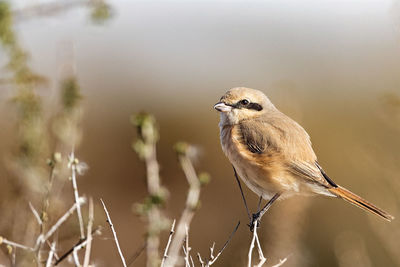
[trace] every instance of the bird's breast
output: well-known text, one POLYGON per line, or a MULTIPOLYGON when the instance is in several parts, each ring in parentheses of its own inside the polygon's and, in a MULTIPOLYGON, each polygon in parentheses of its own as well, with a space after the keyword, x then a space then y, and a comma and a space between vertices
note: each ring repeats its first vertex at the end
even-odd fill
POLYGON ((273 179, 273 174, 272 169, 268 167, 270 163, 268 157, 265 157, 262 162, 256 159, 254 153, 249 151, 245 144, 242 143, 242 138, 239 127, 236 125, 225 125, 220 127, 220 133, 221 143, 223 151, 236 170, 241 179, 245 182, 248 187, 258 195, 266 199, 270 198, 280 190, 277 186, 273 179))

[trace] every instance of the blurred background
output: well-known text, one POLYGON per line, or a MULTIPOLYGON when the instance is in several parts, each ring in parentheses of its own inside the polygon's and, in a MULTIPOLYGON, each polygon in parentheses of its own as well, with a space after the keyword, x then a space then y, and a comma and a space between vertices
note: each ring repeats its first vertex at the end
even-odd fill
MULTIPOLYGON (((194 218, 190 230, 191 251, 207 255, 212 241, 220 249, 239 219, 243 223, 227 248, 214 266, 245 266, 251 236, 247 227, 247 217, 229 162, 222 153, 219 142, 218 113, 211 108, 230 87, 244 86, 259 89, 266 93, 279 109, 300 123, 309 133, 320 163, 333 180, 383 208, 396 217, 400 218, 400 154, 400 2, 396 0, 306 1, 283 0, 277 1, 135 1, 121 0, 97 1, 13 0, 1 2, 0 35, 3 47, 0 53, 1 72, 0 109, 0 235, 22 243, 31 241, 20 229, 28 229, 33 236, 38 230, 34 223, 28 204, 29 200, 39 208, 43 192, 38 181, 47 179, 46 159, 55 151, 70 152, 74 142, 77 157, 88 164, 89 170, 78 179, 80 193, 95 198, 95 225, 105 225, 103 236, 94 240, 92 258, 97 266, 118 266, 120 262, 99 203, 100 196, 106 202, 118 234, 123 252, 128 259, 142 246, 145 236, 145 223, 133 210, 133 204, 144 200, 147 194, 144 166, 130 146, 137 135, 129 119, 132 114, 142 111, 153 113, 159 123, 160 139, 157 150, 163 184, 171 193, 163 211, 169 219, 178 218, 184 206, 188 186, 172 148, 177 141, 186 141, 197 146, 200 153, 195 169, 209 172, 212 180, 201 192, 201 206, 194 218), (66 95, 66 88, 73 88, 72 95, 66 95)), ((260 233, 268 267, 288 256, 285 266, 400 266, 400 224, 398 219, 389 223, 337 199, 298 197, 276 203, 263 218, 260 233)), ((58 189, 63 197, 57 198, 64 210, 74 204, 69 182, 58 189)), ((73 218, 69 226, 77 232, 60 237, 66 249, 76 242, 79 230, 73 218)), ((257 198, 246 187, 245 191, 252 210, 256 210, 257 198)), ((0 263, 8 266, 7 251, 2 248, 0 263)), ((144 266, 144 253, 130 266, 144 266)), ((168 234, 167 230, 162 233, 162 249, 168 234)))

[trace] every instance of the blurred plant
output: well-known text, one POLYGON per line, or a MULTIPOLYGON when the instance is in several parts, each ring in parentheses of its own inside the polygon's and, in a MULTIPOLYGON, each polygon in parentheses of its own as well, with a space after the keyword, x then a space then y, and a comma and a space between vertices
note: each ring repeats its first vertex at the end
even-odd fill
POLYGON ((42 175, 43 169, 40 168, 40 162, 46 152, 46 136, 44 130, 45 129, 41 102, 40 98, 35 89, 38 85, 44 84, 45 79, 33 71, 28 65, 28 55, 21 47, 18 42, 13 29, 13 16, 8 2, 4 1, 0 1, 0 41, 9 58, 7 66, 11 76, 10 81, 15 90, 15 95, 12 100, 16 109, 18 117, 17 124, 17 147, 15 157, 16 157, 14 169, 18 171, 21 176, 25 177, 24 184, 31 190, 38 191, 41 187, 37 187, 42 175))
POLYGON ((167 229, 168 221, 159 209, 164 203, 168 195, 168 191, 163 187, 161 185, 159 174, 159 167, 156 156, 156 144, 159 139, 158 131, 154 117, 150 114, 142 113, 134 116, 131 119, 132 124, 136 127, 138 134, 138 140, 133 145, 133 147, 140 159, 144 161, 146 166, 147 184, 149 195, 142 204, 137 205, 137 210, 141 215, 146 217, 148 222, 147 239, 147 266, 150 267, 158 266, 160 262, 159 251, 159 236, 162 231, 167 229))
POLYGON ((103 23, 111 18, 113 14, 111 6, 108 4, 103 0, 92 0, 89 2, 92 8, 91 14, 91 18, 94 23, 98 23, 99 24, 103 23))
MULTIPOLYGON (((192 159, 198 154, 196 148, 184 142, 179 142, 175 144, 174 149, 189 185, 189 189, 186 201, 185 207, 178 222, 175 231, 175 224, 176 220, 173 221, 170 232, 167 244, 161 261, 159 257, 159 237, 161 232, 167 228, 168 223, 167 219, 160 210, 164 205, 167 199, 168 191, 161 184, 159 174, 159 166, 156 157, 156 144, 159 139, 158 127, 153 116, 146 113, 140 113, 131 117, 131 122, 136 127, 138 134, 138 139, 133 143, 132 147, 141 159, 146 163, 147 184, 149 195, 142 204, 137 204, 136 209, 139 214, 146 217, 148 225, 146 245, 147 247, 147 266, 175 266, 182 263, 189 267, 194 265, 192 256, 190 254, 191 249, 189 246, 189 228, 194 215, 199 206, 200 190, 202 185, 208 184, 210 180, 210 176, 206 173, 197 174, 192 163, 192 159), (181 255, 183 249, 183 258, 181 255)), ((201 266, 211 266, 218 258, 226 247, 239 226, 239 222, 227 241, 218 253, 214 256, 214 249, 215 243, 210 250, 210 258, 203 260, 199 253, 198 256, 201 266)), ((123 263, 124 261, 122 253, 120 253, 123 263)))
POLYGON ((58 112, 47 122, 43 113, 44 108, 38 90, 42 86, 46 84, 46 79, 34 72, 29 66, 29 56, 19 44, 13 28, 15 12, 11 11, 10 3, 6 1, 0 1, 0 42, 8 56, 7 74, 10 78, 6 80, 15 93, 12 99, 17 114, 16 127, 17 132, 16 149, 13 159, 7 159, 7 166, 11 167, 16 179, 10 179, 16 188, 15 195, 7 205, 7 210, 22 210, 26 203, 25 198, 31 199, 33 203, 42 198, 41 210, 36 211, 34 204, 28 203, 34 216, 22 212, 10 213, 11 219, 22 223, 14 225, 8 225, 15 234, 15 238, 36 243, 32 248, 2 238, 0 243, 7 245, 12 264, 24 265, 34 259, 39 267, 43 265, 43 253, 47 255, 46 266, 56 265, 69 255, 72 254, 75 263, 79 263, 78 251, 87 246, 84 261, 85 266, 88 266, 90 259, 90 247, 92 236, 100 233, 98 228, 92 231, 93 217, 93 204, 91 199, 89 203, 89 220, 87 233, 84 232, 84 225, 80 207, 83 203, 83 198, 79 195, 76 178, 78 174, 82 175, 87 165, 77 160, 73 152, 79 143, 80 137, 79 121, 81 117, 80 98, 81 100, 80 88, 74 73, 62 80, 60 90, 60 103, 58 112), (60 247, 55 238, 52 243, 48 240, 76 209, 77 210, 80 233, 79 242, 62 256, 56 260, 53 258, 60 247), (63 185, 69 176, 71 177, 75 203, 59 220, 55 221, 69 201, 60 198, 63 185), (51 135, 47 126, 51 121, 55 142, 51 146, 51 135), (26 253, 20 255, 19 260, 14 256, 17 248, 23 249, 26 253), (39 234, 35 236, 34 226, 35 220, 39 226, 39 234), (45 160, 51 148, 54 152, 47 161, 47 170, 45 160), (72 151, 68 162, 66 154, 72 151), (50 250, 46 252, 46 244, 50 250), (68 167, 71 172, 68 176, 68 167), (45 175, 48 169, 49 175, 45 175), (45 181, 46 176, 50 178, 45 181), (52 225, 49 229, 48 225, 52 225))

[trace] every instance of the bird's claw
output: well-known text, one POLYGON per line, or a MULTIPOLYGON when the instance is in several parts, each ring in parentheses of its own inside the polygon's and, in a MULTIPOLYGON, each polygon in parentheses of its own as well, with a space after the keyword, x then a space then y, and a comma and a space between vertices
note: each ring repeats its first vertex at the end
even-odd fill
POLYGON ((253 232, 255 224, 256 221, 257 223, 257 227, 260 227, 260 212, 257 212, 252 214, 252 218, 249 224, 248 225, 249 227, 251 232, 253 232))

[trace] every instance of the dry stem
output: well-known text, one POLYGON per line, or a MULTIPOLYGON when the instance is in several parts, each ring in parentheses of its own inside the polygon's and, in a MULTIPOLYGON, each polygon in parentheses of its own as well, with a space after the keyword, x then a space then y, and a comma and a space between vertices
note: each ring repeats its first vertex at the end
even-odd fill
POLYGON ((107 221, 112 231, 114 238, 115 243, 117 247, 119 255, 120 255, 121 260, 124 267, 127 267, 126 262, 121 250, 118 240, 116 232, 113 225, 108 211, 105 205, 105 204, 102 199, 100 199, 102 203, 105 213, 107 217, 107 221))
POLYGON ((179 252, 183 242, 185 235, 185 226, 189 227, 199 200, 200 194, 200 182, 198 178, 192 163, 186 153, 179 153, 179 160, 182 168, 185 174, 185 176, 189 184, 189 191, 187 196, 186 205, 184 210, 179 220, 175 236, 172 241, 171 245, 170 254, 166 261, 166 267, 175 266, 178 260, 179 256, 179 252))
POLYGON ((249 250, 248 257, 248 267, 251 267, 252 265, 252 256, 253 250, 256 244, 259 256, 259 263, 255 266, 260 267, 265 263, 266 259, 263 254, 261 246, 259 240, 257 232, 258 222, 258 220, 255 220, 254 223, 253 235, 249 250))
POLYGON ((93 200, 91 197, 89 200, 89 215, 87 231, 87 243, 86 247, 84 260, 83 267, 88 267, 89 265, 91 248, 92 238, 92 230, 94 218, 94 209, 93 200))
POLYGON ((174 231, 176 220, 174 219, 172 224, 168 240, 164 253, 164 255, 161 263, 161 267, 163 267, 166 259, 168 256, 168 252, 170 244, 171 243, 172 237, 174 233, 174 231))
MULTIPOLYGON (((76 166, 78 162, 78 159, 75 158, 74 152, 73 151, 70 155, 69 160, 69 164, 68 164, 71 169, 71 178, 74 194, 75 202, 77 203, 79 199, 79 195, 78 190, 76 179, 76 166)), ((81 205, 77 205, 77 213, 80 229, 80 235, 81 239, 84 239, 85 237, 84 229, 84 225, 81 211, 80 206, 81 205)))

